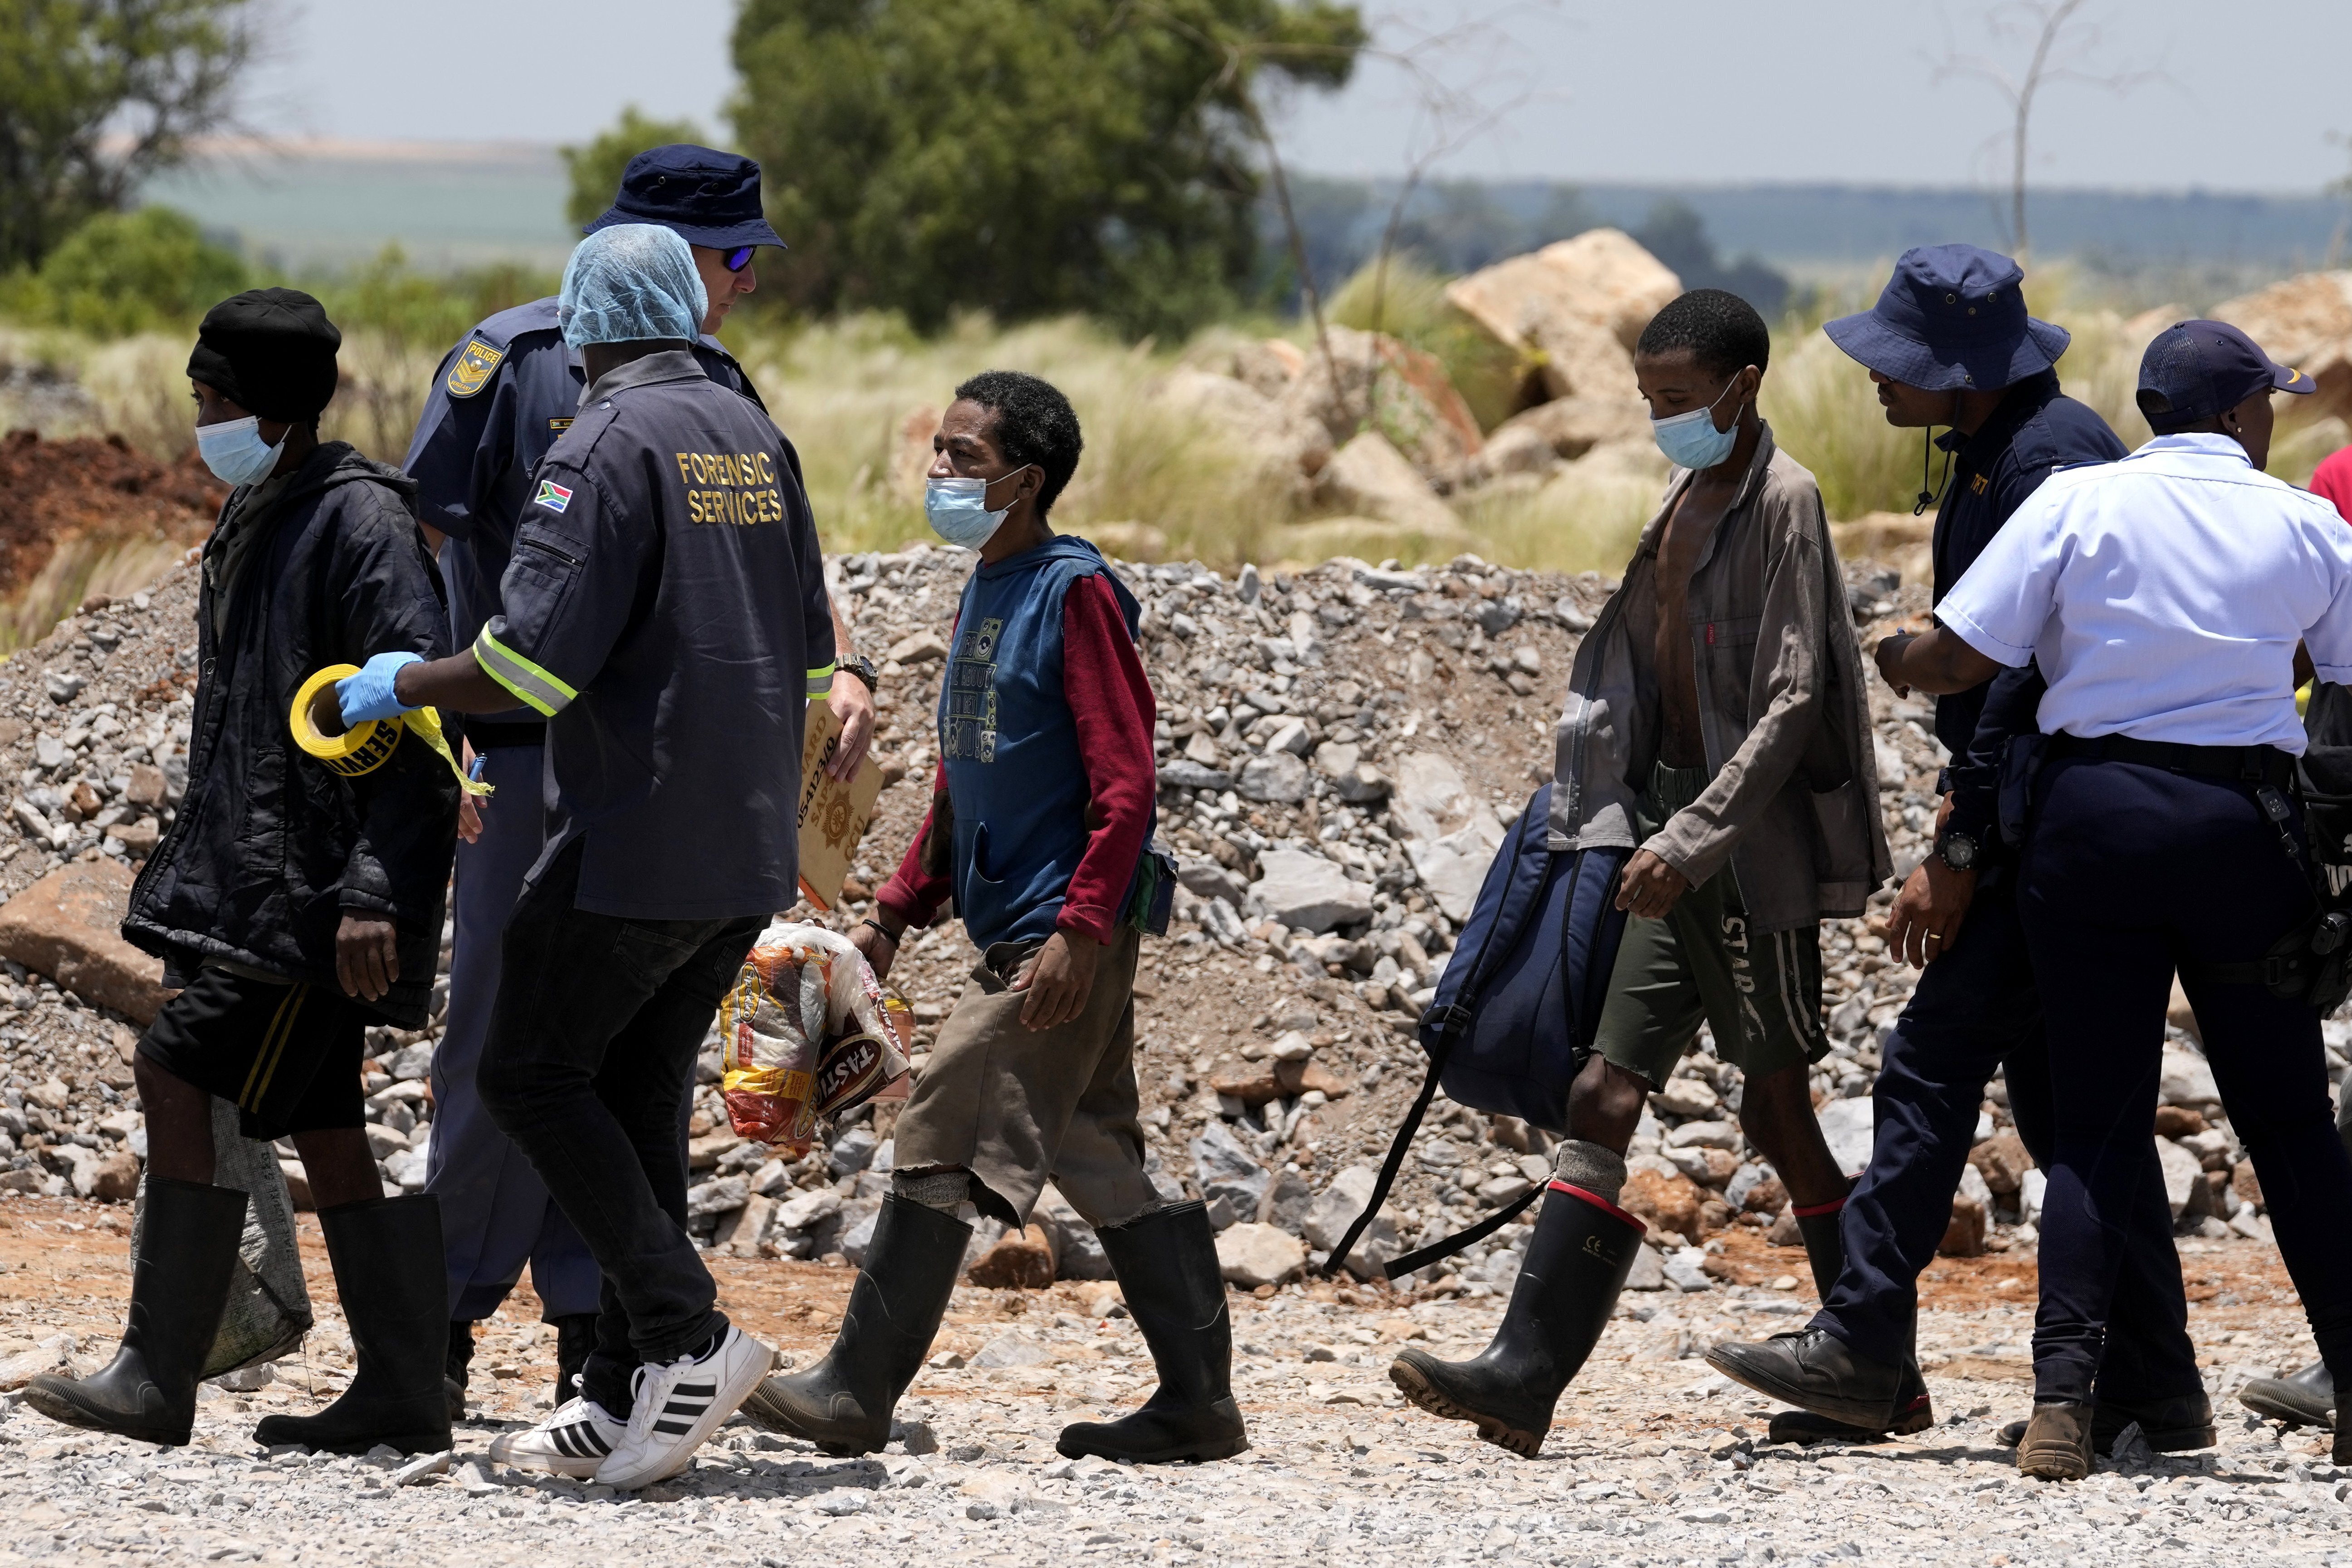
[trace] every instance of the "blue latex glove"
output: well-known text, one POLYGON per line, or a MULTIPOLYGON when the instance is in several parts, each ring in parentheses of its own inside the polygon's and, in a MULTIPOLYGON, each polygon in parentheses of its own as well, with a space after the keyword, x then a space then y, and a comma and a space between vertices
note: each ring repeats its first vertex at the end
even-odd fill
POLYGON ((381 653, 369 658, 359 673, 336 682, 337 700, 346 728, 365 721, 392 719, 412 710, 394 694, 396 673, 406 665, 422 662, 421 655, 406 651, 381 653))

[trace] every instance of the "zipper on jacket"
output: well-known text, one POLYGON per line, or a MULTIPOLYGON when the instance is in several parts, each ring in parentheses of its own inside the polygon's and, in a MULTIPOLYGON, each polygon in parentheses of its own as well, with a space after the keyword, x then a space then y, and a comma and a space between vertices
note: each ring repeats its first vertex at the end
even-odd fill
POLYGON ((548 555, 570 567, 578 568, 582 563, 579 559, 535 537, 527 537, 517 541, 516 551, 530 550, 548 555))

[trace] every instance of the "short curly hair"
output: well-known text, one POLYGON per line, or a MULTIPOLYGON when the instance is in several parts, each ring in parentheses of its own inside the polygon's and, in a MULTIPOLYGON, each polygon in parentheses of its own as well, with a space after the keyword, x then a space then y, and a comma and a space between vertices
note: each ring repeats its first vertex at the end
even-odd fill
POLYGON ((1039 377, 1018 372, 990 370, 970 378, 955 388, 955 400, 973 403, 993 414, 992 440, 1007 459, 1016 466, 1036 465, 1045 477, 1035 505, 1040 517, 1046 515, 1075 473, 1084 447, 1079 422, 1068 400, 1058 389, 1039 377))
POLYGON ((1644 328, 1636 344, 1636 353, 1652 356, 1687 352, 1701 368, 1714 374, 1731 375, 1751 363, 1760 372, 1769 366, 1770 331, 1756 309, 1738 296, 1721 289, 1703 289, 1685 292, 1664 307, 1644 328))

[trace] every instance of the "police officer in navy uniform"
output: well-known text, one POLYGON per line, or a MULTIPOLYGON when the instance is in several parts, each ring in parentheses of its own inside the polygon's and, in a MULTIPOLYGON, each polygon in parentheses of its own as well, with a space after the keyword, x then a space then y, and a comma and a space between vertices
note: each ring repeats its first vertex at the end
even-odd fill
MULTIPOLYGON (((2032 735, 2012 744, 2012 778, 2032 778, 2016 900, 2049 1030, 2055 1142, 2044 1203, 2033 1415, 2017 1451, 2021 1471, 2060 1480, 2087 1475, 2095 1443, 2093 1385, 2111 1329, 2110 1305, 2135 1228, 2169 1216, 2147 1202, 2167 1000, 2177 968, 2231 1121, 2263 1175, 2277 1243, 2336 1387, 2352 1374, 2352 1255, 2341 1244, 2342 1215, 2352 1211, 2352 1157, 2336 1133, 2317 1008, 2279 963, 2312 954, 2322 910, 2291 783, 2307 740, 2294 698, 2301 653, 2324 682, 2352 681, 2352 536, 2328 502, 2265 476, 2274 392, 2308 393, 2311 378, 2273 362, 2235 327, 2192 320, 2161 332, 2144 355, 2137 401, 2157 437, 2126 459, 2057 474, 2009 523, 1938 606, 1939 628, 1883 642, 1877 658, 1890 683, 1949 693, 2033 659, 2047 681, 2032 735)), ((2337 1420, 2334 1462, 2352 1462, 2352 1432, 2337 1420)))
MULTIPOLYGON (((1917 1279, 1944 1236, 1989 1079, 2000 1070, 2020 1138, 2042 1166, 2053 1157, 2048 1061, 2042 1008, 2016 909, 2014 869, 2001 852, 1994 819, 1999 767, 2011 733, 2032 729, 2043 681, 2031 664, 1936 700, 1935 732, 1953 759, 1938 786, 1945 799, 1934 850, 1906 879, 1889 916, 1889 945, 1923 971, 1915 993, 1883 1043, 1872 1159, 1841 1215, 1844 1269, 1807 1331, 1759 1342, 1718 1344, 1708 1359, 1727 1375, 1801 1407, 1772 1420, 1774 1441, 1838 1440, 1923 1429, 1933 1418, 1913 1344, 1917 1279)), ((1873 310, 1826 322, 1825 332, 1869 371, 1890 425, 1909 428, 1951 427, 1934 441, 1948 464, 1932 540, 1934 599, 1939 604, 2026 501, 2060 468, 2122 458, 2127 450, 2095 411, 2063 394, 2054 364, 2070 342, 2064 329, 2029 317, 2017 262, 1969 245, 1946 245, 1906 251, 1873 310)), ((2210 1409, 2186 1329, 2185 1297, 2158 1173, 2139 1201, 2164 1218, 2131 1232, 2097 1395, 2103 1437, 2135 1421, 2160 1451, 2206 1447, 2215 1441, 2210 1409)))
MULTIPOLYGON (((448 1391, 453 1417, 461 1414, 474 1322, 493 1313, 529 1264, 545 1318, 558 1328, 559 1405, 593 1345, 600 1283, 596 1265, 526 1160, 489 1121, 474 1080, 499 977, 499 935, 544 841, 541 810, 544 720, 520 708, 465 721, 467 742, 496 795, 457 857, 450 993, 445 1030, 432 1064, 436 1106, 425 1188, 440 1198, 450 1290, 448 1391)), ((423 524, 450 541, 439 556, 451 597, 453 646, 467 647, 503 608, 499 587, 540 460, 572 424, 585 382, 581 351, 565 346, 553 296, 502 311, 478 325, 443 361, 404 465, 418 483, 423 524)), ((614 205, 586 228, 651 222, 688 240, 709 305, 692 353, 710 380, 765 408, 747 374, 714 335, 735 301, 756 288, 756 250, 784 244, 762 215, 759 164, 746 158, 692 145, 667 145, 638 154, 628 164, 614 205)), ((830 704, 845 727, 831 773, 849 777, 871 739, 873 665, 851 657, 847 626, 834 616, 841 669, 827 674, 830 704)), ((797 457, 788 440, 782 447, 798 480, 797 457)))

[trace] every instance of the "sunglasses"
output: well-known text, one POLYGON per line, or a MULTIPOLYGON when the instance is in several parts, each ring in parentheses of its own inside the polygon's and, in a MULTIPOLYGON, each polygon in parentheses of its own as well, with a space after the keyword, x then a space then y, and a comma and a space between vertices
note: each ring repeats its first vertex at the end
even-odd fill
POLYGON ((724 260, 725 268, 731 273, 740 273, 752 262, 757 247, 753 246, 743 246, 726 254, 724 260))

